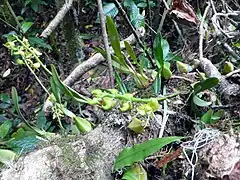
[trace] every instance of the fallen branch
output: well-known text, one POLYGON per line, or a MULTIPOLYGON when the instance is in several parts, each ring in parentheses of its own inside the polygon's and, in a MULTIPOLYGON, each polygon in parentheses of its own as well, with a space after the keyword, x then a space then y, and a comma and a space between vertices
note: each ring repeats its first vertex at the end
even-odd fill
POLYGON ((220 72, 218 70, 212 63, 211 61, 206 58, 203 57, 203 42, 205 31, 204 26, 204 22, 211 4, 209 3, 205 10, 204 14, 203 15, 199 29, 199 35, 200 33, 199 42, 199 52, 200 66, 207 76, 208 77, 215 77, 219 79, 220 81, 220 85, 218 89, 219 92, 223 95, 226 100, 229 100, 231 96, 240 96, 240 86, 236 84, 231 84, 226 80, 225 76, 222 76, 220 72))
MULTIPOLYGON (((100 53, 96 53, 96 54, 76 67, 70 74, 63 82, 64 84, 68 86, 72 86, 75 82, 79 80, 83 74, 95 67, 102 62, 106 60, 105 59, 100 53)), ((125 49, 124 42, 125 41, 129 42, 129 44, 133 44, 136 43, 136 39, 134 35, 132 33, 131 35, 120 43, 121 49, 125 49)), ((45 102, 43 108, 43 113, 44 111, 46 115, 47 114, 52 111, 51 110, 52 104, 49 100, 49 96, 48 98, 45 102)), ((144 36, 145 32, 145 28, 141 28, 136 31, 139 38, 144 36)), ((111 47, 110 49, 111 53, 113 53, 113 49, 111 47)))
POLYGON ((40 36, 44 38, 46 38, 53 32, 63 19, 71 7, 73 3, 73 0, 66 0, 65 4, 64 4, 55 17, 50 23, 47 27, 41 34, 40 36))

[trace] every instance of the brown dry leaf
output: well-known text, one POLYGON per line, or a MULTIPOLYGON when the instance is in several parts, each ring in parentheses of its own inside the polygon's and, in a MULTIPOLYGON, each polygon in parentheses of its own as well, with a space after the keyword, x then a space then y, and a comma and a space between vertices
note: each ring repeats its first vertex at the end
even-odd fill
POLYGON ((198 20, 196 15, 191 5, 184 0, 173 0, 172 2, 172 6, 171 13, 173 13, 178 17, 186 20, 190 22, 192 22, 196 24, 198 24, 198 20))
POLYGON ((160 168, 161 168, 165 165, 171 161, 175 159, 179 156, 181 155, 182 151, 182 147, 178 148, 177 150, 166 155, 160 160, 157 162, 157 166, 160 168))

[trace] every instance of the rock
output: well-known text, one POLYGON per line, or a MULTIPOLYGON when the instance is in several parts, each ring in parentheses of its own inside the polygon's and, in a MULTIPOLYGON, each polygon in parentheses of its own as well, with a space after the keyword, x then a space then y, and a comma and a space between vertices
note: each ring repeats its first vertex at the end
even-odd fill
MULTIPOLYGON (((240 149, 239 136, 237 135, 232 136, 228 135, 222 135, 216 140, 212 142, 203 148, 200 152, 201 161, 205 163, 205 167, 207 164, 207 174, 215 178, 233 180, 240 180, 240 149)), ((209 178, 205 178, 203 179, 207 179, 209 178)))
POLYGON ((74 180, 110 180, 114 178, 111 175, 113 163, 116 156, 117 156, 124 146, 123 142, 124 138, 123 134, 120 130, 116 129, 99 126, 89 133, 83 136, 75 137, 74 139, 62 138, 56 141, 54 140, 49 146, 41 148, 24 156, 20 157, 18 161, 9 167, 2 170, 0 177, 1 180, 30 180, 28 179, 37 180, 74 180))

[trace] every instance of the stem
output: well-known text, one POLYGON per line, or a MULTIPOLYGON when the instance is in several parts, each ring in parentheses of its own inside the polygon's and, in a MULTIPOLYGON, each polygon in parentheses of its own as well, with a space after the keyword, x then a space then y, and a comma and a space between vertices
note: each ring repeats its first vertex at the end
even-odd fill
MULTIPOLYGON (((152 99, 150 98, 142 98, 144 99, 140 98, 130 97, 131 98, 124 96, 126 95, 116 94, 109 94, 107 93, 103 95, 102 98, 106 97, 120 99, 120 100, 124 100, 133 102, 142 103, 147 103, 152 101, 152 99)), ((161 97, 155 99, 159 100, 157 101, 163 101, 170 98, 175 97, 181 93, 178 92, 176 93, 175 93, 161 97)))
POLYGON ((48 91, 42 83, 35 73, 32 69, 28 64, 26 60, 24 58, 23 60, 24 62, 27 67, 31 72, 34 76, 35 78, 41 86, 46 93, 50 96, 50 93, 48 91))

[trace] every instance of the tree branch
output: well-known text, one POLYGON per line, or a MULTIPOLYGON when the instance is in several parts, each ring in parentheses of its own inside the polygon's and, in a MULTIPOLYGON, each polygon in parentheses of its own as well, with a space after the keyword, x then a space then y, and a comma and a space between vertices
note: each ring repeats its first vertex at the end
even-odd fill
POLYGON ((66 2, 62 7, 54 18, 47 27, 41 34, 40 36, 44 38, 46 38, 53 32, 63 19, 66 14, 70 9, 73 3, 73 0, 66 0, 66 2))

